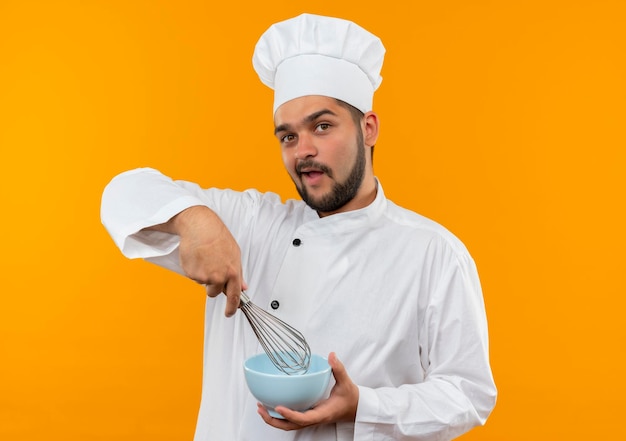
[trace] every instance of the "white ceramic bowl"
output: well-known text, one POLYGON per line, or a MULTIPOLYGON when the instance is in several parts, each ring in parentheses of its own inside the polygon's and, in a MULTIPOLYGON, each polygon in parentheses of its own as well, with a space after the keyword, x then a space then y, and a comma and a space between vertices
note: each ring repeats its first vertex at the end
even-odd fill
POLYGON ((275 367, 265 353, 262 353, 251 357, 245 361, 244 366, 245 378, 249 389, 253 396, 266 407, 271 415, 278 418, 283 418, 273 410, 276 406, 280 405, 296 411, 304 411, 310 408, 324 397, 328 386, 332 370, 326 358, 313 354, 309 369, 305 374, 299 374, 287 375, 275 367))

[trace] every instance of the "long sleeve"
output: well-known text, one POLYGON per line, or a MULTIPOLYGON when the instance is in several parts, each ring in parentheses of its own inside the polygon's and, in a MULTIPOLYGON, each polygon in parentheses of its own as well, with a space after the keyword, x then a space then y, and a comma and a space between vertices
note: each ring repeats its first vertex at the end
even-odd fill
POLYGON ((496 390, 489 363, 487 326, 481 289, 472 258, 466 255, 460 257, 451 255, 443 259, 445 271, 437 279, 433 292, 422 307, 419 350, 425 379, 420 383, 378 388, 360 387, 360 396, 354 440, 410 440, 433 441, 450 440, 466 432, 475 426, 484 424, 495 404, 496 390))
POLYGON ((163 223, 190 206, 202 205, 203 201, 196 195, 154 169, 144 168, 125 172, 115 177, 106 187, 103 193, 101 204, 101 221, 122 253, 129 258, 146 258, 166 255, 172 252, 178 245, 178 237, 160 232, 139 232, 144 228, 163 223))

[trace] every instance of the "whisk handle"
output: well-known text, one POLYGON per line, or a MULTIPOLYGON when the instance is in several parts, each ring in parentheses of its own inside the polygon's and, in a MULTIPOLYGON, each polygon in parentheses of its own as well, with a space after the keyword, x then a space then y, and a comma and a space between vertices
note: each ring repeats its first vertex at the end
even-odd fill
POLYGON ((242 291, 240 297, 240 303, 242 304, 246 304, 250 302, 251 301, 250 299, 245 292, 242 291))

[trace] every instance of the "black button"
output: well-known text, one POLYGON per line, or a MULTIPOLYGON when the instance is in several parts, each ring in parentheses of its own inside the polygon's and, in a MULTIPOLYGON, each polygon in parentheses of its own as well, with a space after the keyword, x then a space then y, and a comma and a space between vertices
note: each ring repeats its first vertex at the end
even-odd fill
POLYGON ((302 243, 300 239, 297 238, 292 241, 293 246, 299 247, 301 244, 302 243))
POLYGON ((271 303, 271 308, 275 310, 277 310, 279 307, 279 302, 277 300, 273 300, 271 303))

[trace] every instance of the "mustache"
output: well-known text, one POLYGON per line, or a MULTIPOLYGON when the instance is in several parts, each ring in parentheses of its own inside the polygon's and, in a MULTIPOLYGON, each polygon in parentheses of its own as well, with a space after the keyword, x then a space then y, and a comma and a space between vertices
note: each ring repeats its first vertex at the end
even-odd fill
POLYGON ((310 160, 305 160, 301 162, 296 165, 296 171, 299 176, 303 175, 302 170, 305 169, 315 169, 321 171, 331 177, 332 177, 332 172, 330 168, 325 165, 309 159, 310 160))

